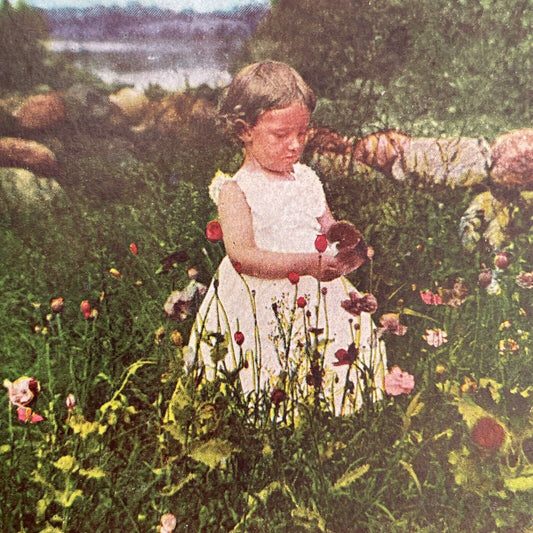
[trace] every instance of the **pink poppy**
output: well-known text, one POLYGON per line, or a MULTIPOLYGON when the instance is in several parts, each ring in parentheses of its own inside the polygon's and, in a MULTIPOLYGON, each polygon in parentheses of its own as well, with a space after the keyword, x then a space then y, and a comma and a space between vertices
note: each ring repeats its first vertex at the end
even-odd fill
POLYGON ((507 269, 509 267, 511 260, 511 254, 508 252, 500 252, 498 253, 497 253, 494 259, 494 264, 498 269, 503 270, 507 269))
POLYGON ((526 289, 532 289, 533 287, 533 272, 522 272, 517 276, 516 281, 517 285, 521 288, 526 289))
POLYGON ((438 329, 437 330, 427 329, 426 331, 426 335, 423 337, 430 346, 439 347, 448 341, 446 332, 442 330, 438 329))
POLYGON ((383 331, 387 331, 391 333, 396 335, 401 336, 405 335, 407 331, 407 327, 399 323, 399 315, 396 313, 388 313, 381 316, 380 322, 383 327, 383 331))
POLYGON ((75 407, 76 403, 76 399, 74 395, 73 394, 69 394, 66 399, 65 401, 66 407, 68 411, 72 411, 75 407))
POLYGON ((478 277, 478 284, 480 288, 485 289, 490 286, 493 280, 492 270, 488 269, 483 269, 479 272, 478 277))
POLYGON ((169 513, 165 514, 161 517, 161 522, 160 533, 172 533, 176 527, 177 523, 176 517, 172 514, 169 513))
POLYGON ((349 313, 355 316, 359 316, 362 312, 366 312, 371 314, 375 312, 378 306, 376 298, 371 294, 367 294, 362 296, 356 291, 351 291, 349 294, 349 299, 341 302, 341 306, 349 313))
POLYGON ((20 421, 27 423, 27 422, 32 423, 36 423, 44 420, 44 417, 43 417, 37 413, 33 412, 31 408, 27 407, 19 407, 17 410, 17 419, 20 421))
POLYGON ((426 290, 424 291, 420 291, 420 295, 423 301, 428 305, 441 305, 442 303, 442 299, 439 295, 434 293, 430 290, 426 290))
POLYGON ((388 395, 395 396, 402 394, 409 394, 413 389, 415 384, 414 380, 414 376, 404 371, 402 371, 400 367, 394 366, 385 377, 385 390, 388 395))
POLYGON ((220 223, 217 221, 212 221, 208 223, 205 232, 206 236, 209 241, 213 243, 219 242, 223 237, 222 229, 220 223))

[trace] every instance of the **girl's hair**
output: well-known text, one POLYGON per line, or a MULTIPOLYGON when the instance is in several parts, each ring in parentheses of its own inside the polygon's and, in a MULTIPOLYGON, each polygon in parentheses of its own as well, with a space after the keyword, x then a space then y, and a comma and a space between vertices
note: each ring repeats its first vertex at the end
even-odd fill
POLYGON ((226 91, 221 103, 218 116, 229 131, 235 132, 235 124, 238 119, 242 120, 253 127, 262 113, 270 110, 283 108, 298 102, 306 106, 312 113, 315 107, 316 98, 312 90, 295 70, 284 63, 272 61, 267 61, 252 64, 242 69, 235 77, 226 91))

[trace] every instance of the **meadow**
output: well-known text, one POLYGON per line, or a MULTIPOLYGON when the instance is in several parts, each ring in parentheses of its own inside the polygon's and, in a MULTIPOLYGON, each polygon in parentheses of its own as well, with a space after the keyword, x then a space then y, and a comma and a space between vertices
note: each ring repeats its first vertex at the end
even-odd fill
POLYGON ((494 250, 482 239, 466 250, 459 237, 460 218, 477 191, 396 182, 376 172, 322 172, 334 215, 354 222, 375 252, 374 259, 349 276, 362 293, 374 293, 379 303, 374 318, 379 326, 384 315, 393 315, 403 327, 384 331, 390 371, 395 365, 414 377, 414 388, 395 392, 376 402, 366 402, 357 414, 334 418, 316 393, 301 399, 297 414, 282 411, 284 402, 267 391, 257 397, 253 411, 239 393, 234 376, 220 371, 214 383, 183 374, 183 357, 192 318, 181 322, 168 318, 162 309, 168 294, 189 284, 187 269, 194 264, 201 282, 208 283, 224 253, 222 244, 206 240, 205 227, 217 216, 205 189, 216 170, 234 171, 239 162, 238 149, 213 136, 205 145, 205 132, 188 133, 193 141, 176 149, 173 172, 166 166, 170 145, 151 152, 143 147, 144 160, 104 159, 97 146, 91 154, 79 152, 91 131, 71 130, 63 139, 77 156, 64 159, 66 194, 49 205, 29 205, 4 198, 1 212, 2 378, 7 388, 1 411, 0 448, 3 483, 1 519, 3 532, 168 531, 159 521, 170 512, 177 520, 175 531, 453 532, 525 532, 531 529, 530 496, 533 485, 533 448, 530 322, 533 312, 531 211, 517 205, 512 208, 513 229, 504 250, 494 250), (34 400, 23 410, 11 404, 7 393, 21 377, 33 378, 34 400), (170 406, 174 421, 164 423, 170 406), (180 393, 169 403, 176 385, 180 393))

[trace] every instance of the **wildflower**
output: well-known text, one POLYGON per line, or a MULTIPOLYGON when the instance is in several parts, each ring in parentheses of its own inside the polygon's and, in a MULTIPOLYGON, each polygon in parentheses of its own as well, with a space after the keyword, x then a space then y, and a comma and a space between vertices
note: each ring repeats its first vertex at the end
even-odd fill
POLYGON ((157 329, 154 337, 154 341, 156 345, 156 346, 160 346, 163 344, 163 340, 165 336, 166 332, 164 327, 162 326, 157 329))
POLYGON ((182 336, 180 332, 176 330, 174 330, 171 335, 171 340, 175 346, 179 346, 178 347, 183 345, 183 340, 182 336))
POLYGON ((134 254, 132 255, 138 255, 138 248, 136 244, 135 243, 131 243, 129 246, 130 251, 134 254))
POLYGON ((280 389, 274 389, 271 394, 271 400, 274 405, 278 405, 285 400, 285 396, 286 396, 284 391, 280 389))
POLYGON ((446 332, 442 330, 438 329, 434 330, 430 329, 426 329, 426 335, 422 337, 426 340, 427 344, 436 348, 440 346, 448 341, 446 332))
MULTIPOLYGON (((207 287, 195 280, 192 280, 183 291, 173 291, 168 297, 163 307, 165 313, 167 317, 182 322, 195 313, 200 302, 207 291, 207 287)), ((215 290, 217 287, 218 280, 215 280, 215 290)))
POLYGON ((468 287, 462 278, 455 278, 452 282, 450 287, 439 287, 439 293, 442 298, 442 303, 447 306, 455 308, 460 306, 465 300, 469 293, 468 287))
POLYGON ((8 391, 8 397, 11 404, 18 407, 26 407, 32 403, 37 397, 40 391, 40 384, 35 378, 31 377, 23 376, 12 382, 5 380, 3 384, 8 391))
POLYGON ((337 359, 337 361, 333 362, 333 366, 337 366, 350 365, 355 362, 358 356, 358 348, 352 342, 346 351, 346 349, 340 349, 335 352, 335 356, 337 359))
POLYGON ((80 309, 84 316, 87 321, 91 316, 91 306, 90 304, 87 300, 83 300, 80 305, 80 309))
POLYGON ((31 408, 27 407, 19 407, 17 410, 17 420, 24 422, 36 423, 44 420, 44 417, 43 417, 37 413, 33 412, 31 408))
POLYGON ((440 376, 444 375, 447 371, 445 365, 441 364, 437 364, 435 368, 435 372, 440 376))
POLYGON ((94 308, 92 308, 90 313, 89 316, 90 319, 96 319, 98 315, 98 310, 94 308))
POLYGON ((327 249, 328 243, 328 241, 325 234, 321 234, 316 237, 315 242, 314 244, 316 249, 319 253, 323 253, 327 249))
POLYGON ((66 403, 66 407, 68 411, 72 411, 75 407, 76 403, 76 399, 74 395, 73 394, 69 394, 66 398, 65 403, 66 403))
POLYGON ((471 434, 472 440, 479 446, 485 450, 496 450, 500 448, 504 442, 505 438, 505 431, 502 425, 494 419, 490 417, 483 417, 478 420, 472 429, 471 434))
POLYGON ((122 278, 122 274, 116 268, 112 268, 108 270, 110 271, 109 272, 113 278, 117 279, 121 279, 122 278))
POLYGON ((238 331, 234 333, 234 339, 237 345, 240 346, 244 343, 245 338, 243 333, 240 331, 238 331))
POLYGON ((394 366, 385 377, 384 381, 385 385, 385 390, 388 395, 396 396, 402 394, 408 394, 413 390, 415 382, 414 380, 414 376, 404 371, 402 371, 400 367, 394 366))
POLYGON ((288 273, 288 278, 291 284, 295 285, 299 283, 300 278, 298 274, 296 272, 292 271, 288 273))
POLYGON ((222 229, 220 223, 217 221, 211 221, 206 227, 205 233, 207 238, 210 242, 215 243, 221 241, 223 237, 222 229))
POLYGON ((196 280, 198 276, 198 271, 196 267, 194 266, 190 266, 187 271, 187 275, 189 280, 196 280))
POLYGON ((478 284, 480 288, 485 289, 490 286, 493 280, 492 270, 488 269, 483 269, 479 272, 478 277, 478 284))
POLYGON ((507 319, 508 320, 505 320, 500 324, 499 329, 502 330, 510 329, 512 325, 512 324, 511 320, 507 319))
POLYGON ((173 514, 167 513, 162 516, 161 519, 160 533, 172 533, 174 530, 176 526, 177 522, 176 518, 173 514))
POLYGON ((526 289, 533 289, 533 272, 522 272, 517 276, 516 281, 517 285, 521 288, 526 289))
POLYGON ((371 314, 375 312, 378 306, 376 298, 371 294, 367 294, 362 296, 356 291, 351 291, 349 294, 349 299, 341 302, 341 306, 349 313, 355 316, 359 316, 362 312, 366 312, 371 314))
POLYGON ((381 316, 380 320, 380 324, 383 326, 383 330, 399 336, 405 335, 407 331, 407 327, 399 323, 399 315, 396 313, 388 313, 381 316))
POLYGON ((475 394, 477 390, 477 382, 473 380, 470 376, 465 376, 464 379, 463 383, 460 388, 461 392, 464 394, 475 394))
POLYGON ((372 260, 375 254, 375 251, 373 247, 369 246, 368 245, 366 255, 367 253, 367 258, 370 260, 372 260))
POLYGON ((430 290, 426 290, 424 291, 420 291, 420 295, 424 303, 428 305, 441 305, 442 303, 442 299, 439 295, 434 293, 430 290))
POLYGON ((497 253, 494 259, 494 264, 498 269, 503 270, 507 269, 509 267, 511 260, 512 255, 508 252, 500 252, 498 253, 497 253))
POLYGON ((504 355, 506 351, 507 352, 515 353, 519 352, 519 346, 515 340, 510 338, 502 340, 500 340, 499 345, 499 349, 500 355, 504 355))
POLYGON ((55 297, 50 300, 50 306, 53 312, 55 313, 59 313, 63 310, 64 306, 64 298, 62 297, 55 297))
POLYGON ((307 305, 307 301, 305 297, 301 296, 302 297, 298 297, 296 302, 298 307, 303 309, 307 305))

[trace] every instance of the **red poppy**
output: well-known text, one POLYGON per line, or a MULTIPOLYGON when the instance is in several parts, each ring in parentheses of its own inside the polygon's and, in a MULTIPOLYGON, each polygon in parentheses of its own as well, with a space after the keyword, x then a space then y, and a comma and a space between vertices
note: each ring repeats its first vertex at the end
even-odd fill
POLYGON ((278 405, 285 400, 285 396, 286 396, 284 391, 280 389, 275 389, 272 391, 271 398, 272 402, 276 405, 278 405))
POLYGON ((442 299, 440 295, 434 293, 430 290, 426 290, 424 291, 420 291, 420 295, 424 303, 428 305, 441 305, 442 303, 442 299))
POLYGON ((511 260, 511 254, 507 252, 500 252, 496 254, 494 261, 496 268, 503 270, 508 268, 510 264, 511 260))
POLYGON ((300 279, 299 275, 296 272, 292 271, 290 273, 289 271, 288 278, 292 285, 297 285, 300 279))
POLYGON ((86 319, 89 319, 91 315, 91 307, 90 303, 86 300, 83 300, 80 305, 80 309, 86 319))
POLYGON ((326 236, 327 235, 321 234, 316 237, 315 242, 315 246, 316 250, 320 253, 322 253, 327 249, 328 243, 326 236))
POLYGON ((217 221, 211 221, 207 226, 205 232, 207 238, 210 242, 215 243, 220 241, 223 237, 222 229, 220 223, 217 221))
POLYGON ((44 417, 43 417, 37 413, 33 412, 31 408, 27 407, 19 407, 17 410, 17 420, 25 422, 36 423, 44 420, 44 417))
POLYGON ((307 301, 305 297, 301 296, 302 297, 298 297, 296 302, 298 307, 300 308, 304 308, 307 304, 307 301))
POLYGON ((486 450, 496 450, 500 448, 504 442, 505 438, 505 432, 503 427, 494 419, 490 417, 483 417, 477 421, 472 430, 471 435, 473 440, 477 445, 486 450))
POLYGON ((138 254, 138 248, 136 244, 135 243, 131 243, 129 246, 130 249, 133 254, 136 255, 138 254))
POLYGON ((349 346, 348 350, 344 349, 340 349, 335 352, 335 356, 337 359, 337 362, 333 362, 333 366, 337 366, 350 365, 356 361, 358 354, 358 350, 354 343, 349 346))
POLYGON ((237 345, 241 346, 244 342, 245 338, 243 333, 240 331, 238 331, 234 333, 234 339, 237 345))

